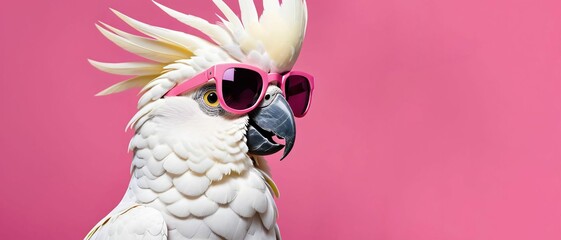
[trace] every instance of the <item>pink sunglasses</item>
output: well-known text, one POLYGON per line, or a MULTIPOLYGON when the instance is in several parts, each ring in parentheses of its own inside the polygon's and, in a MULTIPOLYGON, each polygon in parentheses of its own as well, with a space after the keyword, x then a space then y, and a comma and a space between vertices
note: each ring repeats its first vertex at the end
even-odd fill
POLYGON ((281 89, 294 114, 295 117, 303 117, 307 112, 310 106, 314 87, 314 78, 309 74, 297 71, 290 71, 284 74, 274 73, 268 73, 256 67, 247 64, 237 63, 231 63, 229 64, 218 64, 196 75, 191 79, 176 86, 168 92, 165 96, 176 96, 193 89, 214 79, 216 82, 216 89, 219 101, 223 109, 234 114, 245 114, 256 108, 263 99, 266 93, 266 89, 270 83, 278 82, 281 89))

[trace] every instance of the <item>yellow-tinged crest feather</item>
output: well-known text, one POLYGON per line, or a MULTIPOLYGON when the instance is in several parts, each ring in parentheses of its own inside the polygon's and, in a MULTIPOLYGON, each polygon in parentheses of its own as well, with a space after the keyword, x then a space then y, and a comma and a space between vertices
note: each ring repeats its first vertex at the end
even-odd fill
POLYGON ((160 63, 138 62, 134 62, 112 63, 108 63, 100 62, 88 59, 89 63, 98 69, 105 72, 118 75, 156 75, 161 74, 165 65, 160 63))
POLYGON ((107 95, 124 91, 133 88, 141 88, 157 77, 159 75, 150 75, 146 76, 140 76, 132 78, 128 80, 123 81, 113 85, 106 89, 96 94, 96 96, 100 96, 107 95))
POLYGON ((253 0, 239 0, 239 2, 241 13, 241 17, 243 24, 246 29, 250 27, 253 24, 258 24, 258 16, 256 8, 254 3, 253 0))
POLYGON ((215 4, 221 11, 229 22, 234 25, 235 28, 239 28, 239 29, 243 28, 242 24, 240 20, 228 5, 221 0, 213 0, 213 1, 215 4))
POLYGON ((126 32, 113 27, 105 23, 100 21, 100 25, 101 24, 108 29, 116 34, 137 44, 151 48, 169 55, 179 56, 183 58, 187 58, 193 55, 192 52, 178 46, 154 39, 149 38, 135 35, 126 32))
POLYGON ((187 25, 192 27, 202 32, 211 38, 212 40, 221 45, 228 44, 232 41, 230 36, 228 32, 221 27, 214 24, 209 23, 208 21, 198 17, 191 15, 187 15, 167 7, 155 1, 153 1, 156 5, 169 15, 174 18, 182 22, 187 25))
POLYGON ((108 39, 120 47, 132 53, 134 53, 140 56, 150 60, 163 63, 171 61, 173 59, 181 58, 181 56, 170 55, 166 53, 160 52, 153 49, 148 48, 146 44, 140 45, 127 39, 120 36, 96 24, 96 28, 108 39))

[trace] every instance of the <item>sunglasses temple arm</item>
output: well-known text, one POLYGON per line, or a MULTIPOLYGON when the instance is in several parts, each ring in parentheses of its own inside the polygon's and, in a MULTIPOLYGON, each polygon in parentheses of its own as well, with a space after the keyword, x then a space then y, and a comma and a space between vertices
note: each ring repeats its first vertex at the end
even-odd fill
POLYGON ((167 96, 177 96, 207 82, 211 79, 208 74, 209 70, 200 73, 196 75, 190 79, 186 80, 173 88, 165 95, 167 96))

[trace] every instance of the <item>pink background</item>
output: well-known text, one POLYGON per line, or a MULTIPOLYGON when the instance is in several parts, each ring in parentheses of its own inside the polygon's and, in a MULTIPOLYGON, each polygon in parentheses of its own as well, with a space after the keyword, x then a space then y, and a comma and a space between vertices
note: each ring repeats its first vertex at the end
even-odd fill
MULTIPOLYGON (((315 73, 317 80, 314 103, 308 117, 298 120, 297 146, 285 162, 270 158, 275 179, 281 189, 279 224, 285 239, 363 239, 406 240, 561 239, 561 1, 509 0, 448 1, 444 0, 361 0, 329 1, 309 0, 310 18, 307 37, 297 68, 315 73)), ((126 150, 131 133, 122 131, 134 112, 137 98, 134 91, 107 97, 94 97, 94 93, 123 78, 102 73, 87 64, 86 58, 107 61, 136 59, 104 39, 93 26, 99 19, 119 27, 125 27, 107 8, 112 7, 140 20, 177 29, 191 31, 163 13, 148 0, 104 0, 94 1, 53 0, 49 1, 9 1, 0 10, 0 77, 1 87, 0 143, 1 149, 0 172, 0 239, 79 239, 119 201, 128 182, 131 157, 126 150)), ((216 9, 210 1, 190 0, 159 0, 165 5, 213 20, 216 9)))

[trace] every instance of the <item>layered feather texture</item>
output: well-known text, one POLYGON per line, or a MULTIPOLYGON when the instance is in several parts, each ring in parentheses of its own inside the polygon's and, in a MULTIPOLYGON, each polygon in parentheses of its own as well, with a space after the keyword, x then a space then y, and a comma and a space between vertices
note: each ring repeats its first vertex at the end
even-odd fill
POLYGON ((133 179, 129 189, 137 199, 137 203, 160 210, 169 229, 168 239, 276 239, 278 234, 276 227, 277 212, 273 198, 273 190, 267 183, 265 173, 253 167, 253 162, 247 154, 246 137, 248 118, 244 117, 232 119, 211 117, 199 111, 195 102, 188 95, 184 98, 171 98, 159 100, 157 108, 146 114, 147 119, 138 130, 129 147, 135 154, 132 166, 133 179), (184 124, 176 119, 185 119, 184 124))
MULTIPOLYGON (((134 125, 136 132, 129 145, 129 149, 134 152, 131 170, 132 175, 125 199, 110 215, 99 224, 92 239, 117 239, 112 236, 118 236, 122 239, 133 239, 153 236, 146 233, 162 227, 162 218, 167 229, 165 239, 175 240, 184 239, 280 239, 276 223, 277 211, 273 198, 276 188, 269 181, 266 163, 260 159, 252 160, 248 153, 246 134, 249 118, 245 116, 215 117, 202 112, 194 96, 195 92, 180 97, 164 98, 150 103, 142 109, 150 109, 150 111, 140 111, 139 119, 134 125), (122 212, 137 205, 147 208, 142 212, 122 212), (157 220, 152 220, 147 224, 133 220, 142 218, 149 215, 157 220), (112 229, 120 227, 132 232, 115 235, 112 229)), ((161 234, 155 237, 165 237, 161 234)))

